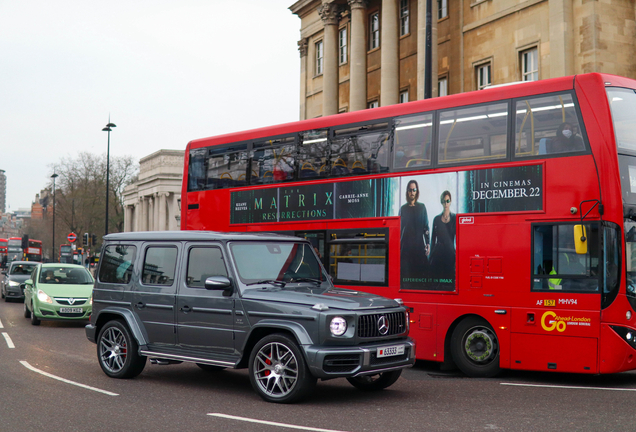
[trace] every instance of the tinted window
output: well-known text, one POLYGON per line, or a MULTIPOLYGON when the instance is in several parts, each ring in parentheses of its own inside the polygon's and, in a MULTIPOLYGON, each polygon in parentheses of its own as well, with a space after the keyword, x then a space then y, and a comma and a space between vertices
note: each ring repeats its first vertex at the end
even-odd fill
POLYGON ((467 163, 473 161, 484 161, 498 159, 502 159, 506 157, 508 114, 508 103, 496 103, 440 112, 439 128, 438 159, 439 164, 467 163))
POLYGON ((564 225, 539 225, 534 227, 533 240, 534 245, 533 274, 533 290, 591 291, 598 291, 599 285, 599 261, 598 257, 599 237, 598 226, 589 224, 585 225, 588 249, 586 254, 578 254, 575 249, 574 238, 574 225, 570 224, 564 225))
POLYGON ((585 150, 580 124, 576 111, 574 102, 570 94, 559 94, 550 96, 527 99, 517 101, 515 106, 516 120, 516 136, 514 146, 515 157, 574 152, 585 150))
POLYGON ((305 132, 301 134, 301 143, 299 147, 298 165, 299 169, 298 177, 302 179, 329 175, 328 157, 329 159, 329 144, 327 140, 327 130, 318 130, 305 132))
POLYGON ((433 118, 432 113, 414 116, 397 118, 395 120, 394 145, 394 168, 399 169, 405 168, 414 169, 418 169, 424 166, 430 166, 431 159, 432 122, 433 118))
POLYGON ((296 164, 295 158, 296 154, 295 137, 286 137, 284 138, 267 140, 254 143, 251 158, 251 168, 252 184, 270 183, 294 180, 295 176, 296 164))
POLYGON ((222 251, 216 247, 194 247, 189 250, 188 259, 187 277, 186 282, 187 286, 192 287, 203 288, 206 278, 213 276, 227 276, 227 271, 223 259, 222 251))
POLYGON ((174 281, 177 255, 177 248, 173 247, 149 247, 146 251, 143 267, 143 273, 141 283, 149 285, 172 285, 174 281))
POLYGON ((384 172, 388 170, 389 133, 386 129, 387 123, 371 125, 359 126, 335 131, 335 137, 331 143, 331 152, 332 174, 337 176, 351 174, 355 175, 384 172))
POLYGON ((206 156, 208 151, 205 147, 204 149, 194 149, 190 151, 189 159, 188 180, 188 190, 192 191, 195 190, 201 190, 205 188, 206 184, 206 156))
POLYGON ((118 245, 108 245, 103 252, 101 258, 99 273, 98 279, 102 282, 108 283, 127 284, 131 280, 136 252, 136 246, 118 245))
POLYGON ((209 150, 209 155, 207 163, 207 178, 206 189, 215 189, 247 185, 247 181, 246 177, 247 173, 248 160, 247 145, 239 145, 228 148, 227 147, 219 149, 212 147, 209 150))

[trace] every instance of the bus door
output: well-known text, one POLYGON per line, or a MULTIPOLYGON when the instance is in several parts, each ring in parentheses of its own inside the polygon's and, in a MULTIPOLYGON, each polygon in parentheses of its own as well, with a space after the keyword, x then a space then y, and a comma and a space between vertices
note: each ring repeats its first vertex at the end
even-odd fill
POLYGON ((511 369, 588 373, 599 373, 598 344, 600 331, 601 289, 600 277, 604 266, 599 258, 600 254, 599 230, 597 222, 585 224, 587 248, 586 252, 577 251, 574 236, 574 223, 538 223, 532 225, 532 265, 530 286, 524 287, 530 293, 519 297, 528 299, 527 305, 512 309, 511 369))

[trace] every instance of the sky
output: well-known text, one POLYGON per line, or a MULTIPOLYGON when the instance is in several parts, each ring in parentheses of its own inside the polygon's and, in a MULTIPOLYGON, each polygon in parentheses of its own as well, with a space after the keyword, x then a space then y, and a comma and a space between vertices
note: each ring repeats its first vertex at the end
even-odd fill
POLYGON ((289 10, 294 0, 111 0, 105 2, 78 0, 0 0, 0 165, 7 177, 7 212, 30 207, 38 192, 50 184, 53 165, 62 159, 77 158, 80 152, 107 154, 107 133, 101 130, 110 121, 116 125, 110 135, 110 156, 131 156, 137 160, 161 149, 184 149, 190 140, 299 120, 300 57, 297 45, 300 35, 300 19, 289 10))

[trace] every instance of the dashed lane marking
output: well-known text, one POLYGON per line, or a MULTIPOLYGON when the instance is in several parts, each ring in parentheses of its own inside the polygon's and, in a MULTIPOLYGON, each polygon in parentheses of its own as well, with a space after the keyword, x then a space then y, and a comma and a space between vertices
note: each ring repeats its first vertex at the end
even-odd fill
POLYGON ((282 423, 260 420, 243 417, 228 415, 220 413, 209 413, 206 415, 217 417, 246 422, 261 424, 286 428, 309 431, 322 432, 345 432, 337 430, 316 428, 303 426, 293 425, 282 423))
POLYGON ((547 388, 573 389, 582 390, 594 390, 617 391, 625 391, 636 392, 636 388, 610 388, 596 387, 574 386, 547 385, 529 384, 513 383, 500 383, 501 385, 512 386, 530 387, 547 388))
POLYGON ((4 337, 8 347, 12 349, 16 347, 15 346, 10 337, 8 333, 4 332, 2 334, 3 338, 4 337))
POLYGON ((31 366, 28 362, 24 361, 20 361, 21 364, 27 368, 33 371, 56 380, 63 382, 83 388, 111 396, 118 396, 119 394, 107 391, 86 385, 69 380, 65 379, 43 371, 31 366))

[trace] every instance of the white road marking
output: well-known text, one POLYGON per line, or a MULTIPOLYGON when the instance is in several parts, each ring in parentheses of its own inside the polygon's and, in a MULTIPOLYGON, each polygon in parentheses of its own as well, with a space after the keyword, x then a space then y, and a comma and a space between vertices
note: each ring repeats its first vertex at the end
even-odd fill
POLYGON ((345 432, 337 430, 316 428, 273 422, 241 417, 229 415, 218 413, 209 413, 206 415, 212 416, 241 421, 262 424, 287 428, 302 430, 320 432, 345 432))
POLYGON ((528 384, 510 383, 500 383, 501 385, 514 386, 530 387, 547 388, 574 389, 594 390, 617 391, 625 391, 636 392, 636 389, 632 388, 610 388, 596 387, 574 386, 569 386, 547 385, 528 384))
POLYGON ((4 328, 4 327, 1 320, 0 321, 0 329, 4 328))
POLYGON ((10 337, 8 333, 4 332, 3 331, 2 335, 5 339, 8 346, 8 348, 15 348, 15 346, 10 337))
POLYGON ((70 384, 87 389, 105 394, 111 396, 117 396, 120 394, 110 392, 86 385, 69 380, 65 379, 43 371, 31 366, 28 362, 24 361, 20 361, 21 364, 27 368, 33 371, 54 379, 70 384))

